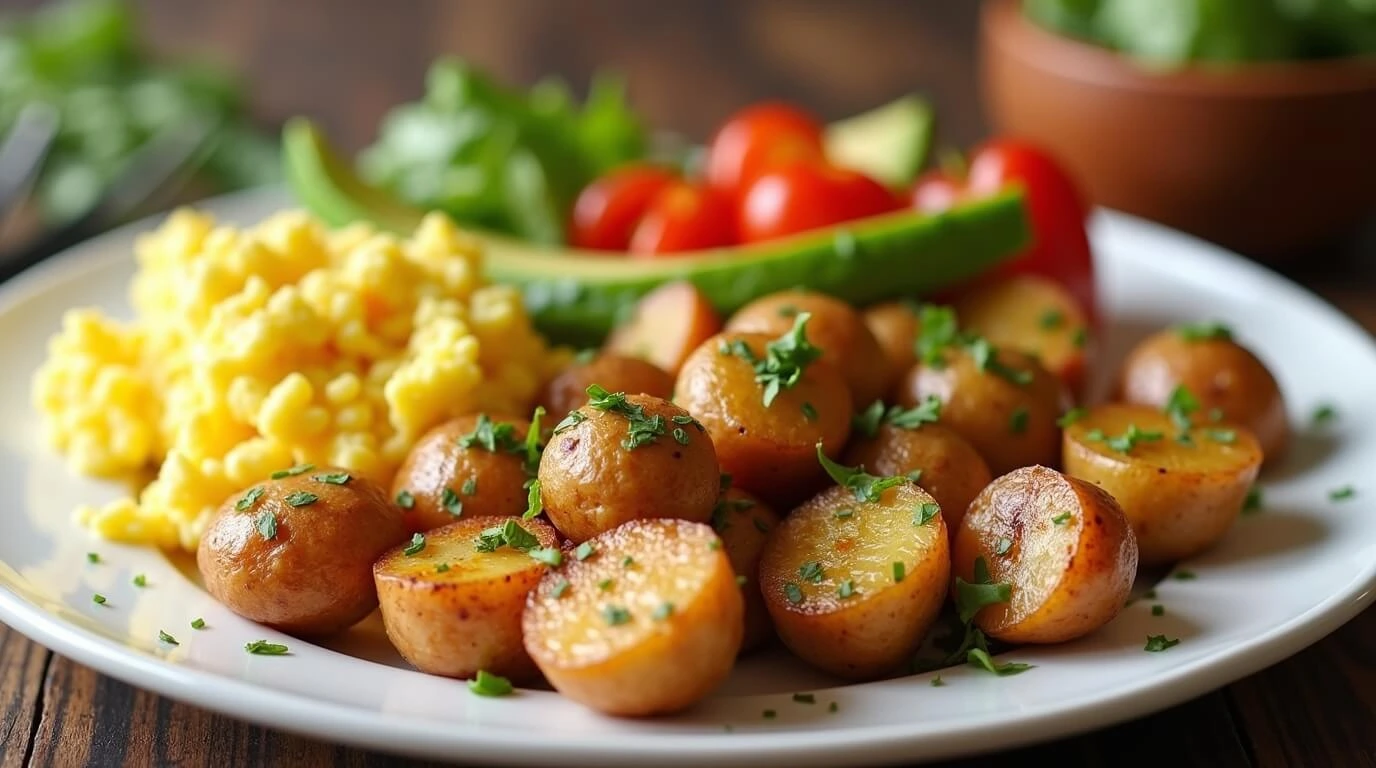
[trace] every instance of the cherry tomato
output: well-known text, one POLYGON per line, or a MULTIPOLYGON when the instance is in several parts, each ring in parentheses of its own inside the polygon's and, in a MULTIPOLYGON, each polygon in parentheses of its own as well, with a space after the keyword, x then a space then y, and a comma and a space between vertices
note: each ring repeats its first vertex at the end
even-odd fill
POLYGON ((816 162, 794 162, 762 174, 747 187, 738 211, 740 231, 744 242, 757 242, 896 210, 901 204, 888 189, 875 180, 856 171, 816 162))
POLYGON ((778 102, 765 102, 745 108, 722 125, 709 144, 705 172, 708 183, 720 191, 733 195, 741 194, 754 178, 776 166, 800 160, 820 161, 824 159, 823 126, 819 120, 794 106, 778 102))
POLYGON ((636 164, 615 169, 596 179, 582 190, 575 201, 570 228, 570 240, 573 247, 614 251, 626 251, 630 244, 633 231, 657 194, 676 181, 676 176, 669 170, 655 166, 636 164))
POLYGON ((682 252, 732 245, 737 241, 733 209, 728 196, 708 186, 677 181, 662 189, 655 197, 638 223, 630 240, 630 251, 634 257, 655 258, 682 252))

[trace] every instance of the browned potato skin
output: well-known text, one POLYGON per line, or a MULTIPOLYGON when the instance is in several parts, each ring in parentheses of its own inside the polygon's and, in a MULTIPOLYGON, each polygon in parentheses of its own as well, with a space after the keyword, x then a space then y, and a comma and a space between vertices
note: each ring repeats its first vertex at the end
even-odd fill
POLYGON ((729 674, 739 652, 745 603, 723 546, 707 525, 678 520, 635 520, 595 538, 595 554, 583 561, 567 557, 562 568, 546 575, 528 599, 522 622, 525 647, 552 686, 566 697, 606 714, 637 717, 675 713, 692 705, 713 691, 729 674), (625 625, 609 627, 600 610, 611 601, 628 609, 632 619, 625 625), (602 641, 575 649, 566 641, 570 625, 602 641), (669 616, 655 620, 652 611, 666 596, 675 608, 669 616), (632 582, 622 564, 628 555, 643 569, 632 582), (690 595, 681 595, 684 571, 691 568, 696 576, 690 595), (605 577, 613 582, 607 590, 599 586, 605 577))
POLYGON ((720 538, 735 573, 747 580, 742 588, 745 600, 745 624, 741 652, 745 653, 765 645, 775 634, 761 590, 758 577, 760 559, 769 532, 781 522, 779 515, 753 495, 734 487, 726 491, 713 514, 712 525, 720 538))
POLYGON ((887 357, 859 312, 844 302, 824 294, 805 291, 784 291, 759 298, 743 307, 728 319, 724 331, 728 333, 760 333, 777 339, 792 329, 797 315, 805 312, 811 315, 806 330, 807 339, 823 351, 822 359, 835 367, 844 376, 852 394, 854 407, 860 408, 882 397, 892 387, 899 370, 889 366, 887 357))
POLYGON ((596 384, 611 392, 620 392, 628 394, 644 394, 663 399, 671 398, 674 383, 672 375, 647 361, 638 358, 606 353, 602 353, 585 363, 575 363, 550 380, 541 391, 538 401, 556 421, 589 401, 586 391, 590 385, 596 384))
POLYGON ((207 590, 213 597, 240 616, 298 636, 325 636, 349 628, 378 606, 371 566, 381 553, 402 541, 406 535, 400 512, 380 486, 355 475, 343 486, 314 480, 317 475, 346 472, 338 468, 321 466, 301 474, 260 484, 265 493, 248 510, 235 508, 248 489, 226 500, 209 523, 198 547, 197 562, 207 590), (274 539, 263 538, 257 527, 257 519, 267 510, 278 520, 274 539), (315 494, 319 499, 309 505, 293 507, 284 500, 287 495, 299 491, 315 494))
POLYGON ((948 531, 955 532, 970 503, 992 481, 992 474, 984 460, 970 443, 953 430, 939 424, 923 424, 919 429, 905 429, 884 423, 873 438, 860 437, 852 442, 844 456, 843 463, 849 466, 862 466, 872 474, 883 476, 905 475, 916 470, 922 471, 916 484, 932 495, 941 508, 948 531))
MULTIPOLYGON (((934 499, 916 485, 908 484, 886 491, 878 504, 858 502, 849 488, 832 486, 793 511, 769 537, 760 563, 760 582, 771 617, 782 641, 800 658, 825 672, 851 680, 867 680, 885 676, 908 660, 946 603, 946 592, 950 579, 949 537, 941 514, 926 524, 930 531, 922 531, 911 522, 915 510, 934 499), (864 558, 855 567, 878 567, 883 588, 876 590, 865 580, 856 596, 844 600, 834 596, 837 588, 833 564, 820 559, 824 566, 824 598, 806 598, 802 604, 795 605, 785 598, 785 584, 800 581, 798 549, 811 550, 803 540, 808 529, 834 524, 836 510, 864 505, 869 508, 853 514, 898 514, 898 529, 918 531, 918 535, 930 535, 930 548, 921 559, 911 563, 905 556, 906 574, 901 582, 892 582, 890 556, 864 558)), ((827 537, 832 550, 824 556, 831 560, 844 560, 859 544, 853 539, 827 537)), ((879 546, 920 548, 888 537, 879 546)))
POLYGON ((752 365, 738 356, 722 352, 722 344, 743 340, 757 357, 763 357, 770 335, 725 333, 712 338, 698 348, 685 363, 675 387, 677 403, 695 415, 711 434, 722 471, 732 475, 734 485, 758 496, 776 508, 789 508, 825 485, 826 475, 816 458, 816 444, 821 441, 828 456, 838 456, 850 434, 852 409, 850 392, 840 373, 820 359, 808 366, 795 386, 781 391, 769 408, 763 405, 763 389, 756 381, 752 365), (814 421, 804 417, 802 405, 810 404, 818 415, 814 421))
POLYGON ((1200 401, 1200 417, 1217 407, 1222 413, 1224 421, 1246 427, 1257 439, 1268 463, 1281 459, 1289 443, 1290 429, 1283 395, 1275 378, 1266 366, 1248 349, 1233 341, 1223 339, 1194 341, 1183 338, 1178 331, 1172 329, 1159 332, 1140 343, 1127 357, 1118 379, 1119 399, 1126 402, 1162 408, 1177 385, 1182 385, 1200 401))
MULTIPOLYGON (((1125 404, 1102 404, 1090 410, 1089 415, 1067 428, 1063 438, 1063 462, 1066 473, 1104 488, 1118 500, 1134 530, 1143 565, 1168 564, 1210 549, 1230 531, 1260 470, 1263 455, 1257 440, 1243 427, 1228 424, 1210 425, 1235 431, 1235 441, 1225 449, 1232 458, 1220 466, 1191 466, 1181 461, 1161 461, 1173 457, 1189 461, 1191 450, 1174 442, 1174 428, 1168 417, 1154 407, 1125 404), (1140 445, 1127 455, 1105 449, 1100 442, 1087 439, 1086 431, 1102 423, 1111 434, 1120 434, 1127 423, 1135 423, 1140 429, 1164 432, 1164 440, 1140 445)), ((1208 438, 1196 432, 1194 441, 1208 449, 1208 438)))
POLYGON ((668 431, 653 442, 628 451, 623 445, 630 424, 625 416, 585 406, 577 410, 585 420, 553 435, 544 451, 538 473, 544 510, 558 531, 577 544, 634 519, 671 518, 707 523, 721 488, 719 460, 709 433, 697 424, 678 425, 672 418, 690 415, 686 410, 661 399, 645 395, 630 395, 626 402, 643 407, 646 417, 662 416, 668 431), (688 444, 680 444, 671 434, 678 427, 688 435, 688 444))
POLYGON ((973 581, 976 558, 983 557, 993 582, 1012 584, 1013 601, 986 607, 975 616, 975 624, 989 636, 1010 643, 1058 643, 1084 636, 1112 620, 1126 604, 1138 565, 1138 548, 1128 520, 1114 498, 1098 487, 1041 466, 1023 468, 998 478, 977 497, 953 537, 953 573, 968 582, 973 581), (1001 537, 1013 542, 1012 549, 1003 555, 997 553, 1001 537), (1047 557, 1059 557, 1060 548, 1066 547, 1065 561, 1047 562, 1047 557), (1058 526, 1053 518, 1068 511, 1071 517, 1058 526), (1024 570, 1036 571, 1039 565, 1045 572, 1030 580, 1024 570))
POLYGON ((1068 394, 1061 382, 1027 354, 1001 348, 996 352, 997 360, 1011 368, 1031 372, 1032 380, 1026 385, 1015 384, 990 370, 980 372, 968 350, 959 349, 946 352, 944 367, 916 364, 901 381, 893 399, 905 407, 913 407, 932 395, 942 400, 941 423, 957 432, 974 446, 996 476, 1020 467, 1039 464, 1053 466, 1058 462, 1060 450, 1060 432, 1057 421, 1068 402, 1068 394), (1019 434, 1011 430, 1012 415, 1020 408, 1026 409, 1028 416, 1025 429, 1019 434))
POLYGON ((911 368, 916 362, 915 345, 920 329, 920 322, 913 305, 900 301, 891 301, 868 307, 863 314, 864 320, 889 362, 890 370, 900 375, 911 368))
MULTIPOLYGON (((447 574, 409 576, 403 572, 412 558, 404 553, 406 543, 389 550, 375 564, 373 572, 386 634, 403 658, 422 672, 456 678, 472 678, 480 669, 519 682, 537 681, 539 673, 522 643, 522 616, 527 596, 550 568, 522 554, 529 566, 517 571, 460 580, 465 563, 440 560, 425 563, 429 572, 441 561, 451 566, 447 574)), ((460 537, 476 540, 484 529, 501 525, 512 517, 467 517, 427 533, 427 550, 435 548, 440 539, 460 537)), ((559 548, 558 533, 544 521, 520 519, 520 524, 538 539, 542 548, 559 548)), ((472 557, 483 558, 487 553, 476 553, 472 557)))
MULTIPOLYGON (((459 438, 473 432, 479 420, 479 414, 470 414, 453 419, 429 431, 413 447, 394 478, 392 489, 393 500, 404 491, 412 495, 412 507, 401 510, 408 532, 421 532, 449 524, 455 520, 442 503, 444 491, 447 487, 460 496, 463 516, 510 516, 524 512, 528 502, 525 484, 528 480, 523 456, 506 452, 490 452, 480 446, 464 448, 458 444, 459 438), (470 495, 460 493, 463 485, 470 478, 476 479, 476 491, 470 495)), ((491 415, 492 422, 513 424, 517 440, 524 440, 528 429, 527 419, 505 415, 491 415)))

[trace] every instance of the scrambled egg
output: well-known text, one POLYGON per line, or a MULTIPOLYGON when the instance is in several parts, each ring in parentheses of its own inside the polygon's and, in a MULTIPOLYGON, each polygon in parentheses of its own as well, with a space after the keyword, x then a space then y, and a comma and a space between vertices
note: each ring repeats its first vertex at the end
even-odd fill
POLYGON ((515 289, 481 283, 479 246, 440 214, 428 216, 408 240, 358 225, 332 232, 302 212, 281 213, 246 231, 218 225, 205 214, 182 209, 135 245, 139 268, 130 291, 135 321, 123 324, 88 309, 70 311, 34 381, 33 394, 48 439, 80 473, 126 477, 159 465, 157 476, 137 497, 78 511, 78 520, 108 538, 194 550, 209 516, 226 498, 279 469, 301 463, 336 464, 386 484, 410 448, 425 431, 447 419, 476 409, 517 414, 527 410, 539 386, 563 360, 534 332, 515 289))

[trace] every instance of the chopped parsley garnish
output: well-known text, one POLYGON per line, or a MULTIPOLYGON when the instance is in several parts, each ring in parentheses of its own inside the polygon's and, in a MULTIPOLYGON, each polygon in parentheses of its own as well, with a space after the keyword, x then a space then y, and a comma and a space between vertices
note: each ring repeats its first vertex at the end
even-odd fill
POLYGON ((403 509, 410 509, 414 507, 414 496, 409 490, 403 490, 398 492, 395 498, 397 505, 403 509))
POLYGON ((784 585, 783 590, 786 599, 792 604, 797 605, 803 602, 804 597, 799 586, 793 582, 789 582, 784 585))
POLYGON ((609 591, 612 587, 614 583, 611 578, 603 578, 597 582, 597 587, 602 591, 609 591))
POLYGON ((983 557, 976 557, 974 569, 974 582, 968 582, 958 576, 954 579, 955 589, 955 599, 958 615, 962 623, 968 624, 981 609, 991 605, 1008 602, 1011 598, 1011 585, 1004 583, 992 583, 987 564, 983 557))
POLYGON ((936 674, 932 679, 929 684, 933 687, 943 687, 945 683, 940 674, 936 674))
POLYGON ((1017 662, 1008 662, 1000 663, 994 660, 986 650, 979 648, 970 648, 967 653, 967 663, 971 665, 985 670, 999 676, 1009 676, 1019 674, 1033 668, 1033 665, 1017 662))
POLYGON ((825 455, 822 442, 818 441, 816 448, 818 460, 832 479, 842 486, 850 489, 858 501, 877 502, 885 491, 910 481, 906 476, 878 477, 864 473, 863 467, 851 468, 838 464, 825 455))
POLYGON ((508 519, 498 526, 494 526, 481 531, 475 543, 475 549, 480 552, 493 552, 504 545, 516 550, 529 553, 539 547, 539 539, 514 520, 508 519))
POLYGON ((755 380, 763 389, 762 397, 765 407, 770 407, 781 391, 794 387, 800 380, 807 367, 821 357, 822 351, 807 340, 806 327, 811 317, 811 313, 801 312, 795 317, 792 329, 781 336, 766 343, 764 358, 757 358, 740 339, 728 347, 729 351, 752 364, 755 374, 755 380))
POLYGON ((86 556, 88 563, 95 564, 99 564, 101 561, 100 555, 95 552, 88 552, 86 556))
POLYGON ((744 575, 738 575, 734 578, 738 586, 743 587, 748 583, 748 578, 744 575))
POLYGON ((272 472, 269 478, 275 480, 300 475, 315 469, 314 464, 301 464, 289 468, 272 472))
POLYGON ((1027 407, 1019 407, 1010 414, 1009 421, 1009 431, 1013 434, 1022 434, 1026 432, 1030 416, 1027 407))
POLYGON ((439 563, 435 569, 436 573, 447 573, 452 567, 447 563, 439 563))
POLYGON ((590 541, 585 541, 576 548, 574 553, 575 557, 578 561, 582 561, 586 560, 595 553, 595 545, 590 541))
POLYGON ((92 602, 98 605, 105 605, 107 602, 107 598, 99 593, 94 593, 92 596, 92 602))
POLYGON ((900 561, 896 561, 892 563, 892 574, 895 583, 902 582, 906 575, 906 568, 904 563, 900 561))
POLYGON ((1068 427, 1084 418, 1089 413, 1084 407, 1073 407, 1060 417, 1056 422, 1058 427, 1064 428, 1068 427))
POLYGON ((1072 512, 1066 511, 1052 518, 1053 525, 1065 525, 1069 523, 1072 518, 1072 512))
POLYGON ((571 585, 566 579, 561 578, 552 589, 551 594, 555 599, 559 599, 570 589, 571 585))
POLYGON ((1164 615, 1165 613, 1164 605, 1160 604, 1156 604, 1151 607, 1151 614, 1158 617, 1164 615))
POLYGON ((1330 501, 1339 501, 1348 500, 1356 496, 1356 489, 1351 485, 1344 485, 1329 492, 1329 497, 1330 501))
POLYGON ((476 477, 468 477, 460 487, 460 492, 462 495, 469 496, 475 495, 477 491, 477 481, 476 477))
POLYGON ((181 644, 171 635, 163 630, 159 630, 158 637, 159 641, 166 644, 175 646, 181 644))
POLYGON ((1200 401, 1183 385, 1177 385, 1169 395, 1163 409, 1177 428, 1183 431, 1191 429, 1193 425, 1192 416, 1200 407, 1200 401))
MULTIPOLYGON (((533 475, 537 472, 544 447, 541 440, 542 436, 542 419, 547 414, 543 406, 537 406, 533 413, 524 442, 524 466, 528 474, 533 475)), ((472 495, 476 490, 476 479, 472 479, 475 485, 473 492, 468 490, 465 482, 465 495, 472 495)))
POLYGON ((1143 599, 1153 600, 1157 598, 1157 592, 1155 588, 1151 588, 1146 591, 1143 595, 1143 599))
POLYGON ((541 483, 539 479, 535 479, 529 486, 528 491, 527 504, 527 508, 523 515, 523 519, 531 519, 539 515, 543 510, 541 491, 541 483))
POLYGON ((804 402, 800 407, 801 412, 805 419, 810 422, 816 421, 818 417, 818 414, 814 406, 809 402, 804 402))
POLYGON ((278 529, 278 522, 274 513, 270 510, 263 510, 256 519, 256 529, 263 538, 271 541, 277 537, 278 529))
POLYGON ((506 678, 488 672, 484 670, 478 670, 474 678, 467 683, 468 688, 473 694, 489 697, 499 697, 511 694, 514 690, 512 683, 506 678))
POLYGON ((880 425, 885 413, 884 403, 880 400, 875 400, 870 406, 855 415, 852 420, 852 426, 854 430, 868 437, 874 437, 878 432, 880 425))
POLYGON ((205 619, 197 617, 190 624, 191 628, 198 630, 204 629, 206 625, 205 619))
POLYGON ((650 616, 654 621, 664 621, 671 617, 674 613, 675 607, 672 602, 665 602, 657 606, 650 616))
POLYGON ((561 551, 556 548, 533 548, 528 551, 529 556, 537 561, 553 567, 558 567, 562 565, 563 561, 563 556, 561 551))
POLYGON ((882 421, 900 429, 913 430, 918 429, 925 424, 938 423, 944 402, 936 395, 929 395, 918 405, 909 409, 903 409, 898 406, 892 406, 884 414, 882 421))
POLYGON ((426 537, 421 533, 418 532, 413 535, 409 544, 403 549, 403 553, 407 556, 413 556, 421 552, 426 547, 426 537))
POLYGON ((825 575, 824 569, 820 562, 815 561, 811 561, 803 564, 798 570, 799 577, 805 581, 809 581, 813 583, 820 583, 823 579, 825 575))
POLYGON ((954 309, 948 306, 923 305, 918 309, 919 331, 915 344, 916 356, 919 362, 930 367, 941 368, 945 366, 945 351, 960 342, 960 336, 954 309))
POLYGON ((1129 424, 1128 429, 1120 436, 1107 436, 1100 430, 1092 430, 1086 434, 1086 438, 1090 440, 1102 441, 1111 449, 1123 453, 1129 453, 1138 443, 1158 441, 1165 437, 1161 431, 1148 431, 1142 430, 1134 424, 1129 424))
POLYGON ((147 586, 147 579, 145 575, 141 573, 134 576, 131 581, 132 584, 137 587, 142 588, 147 586))
POLYGON ((1186 569, 1181 569, 1172 574, 1173 579, 1183 581, 1195 580, 1197 576, 1194 572, 1186 569))
POLYGON ((1144 650, 1148 652, 1160 652, 1166 650, 1179 644, 1180 640, 1167 638, 1165 635, 1150 635, 1147 639, 1144 650))
POLYGON ((838 587, 837 594, 839 599, 847 599, 853 596, 857 592, 852 578, 848 578, 841 581, 838 587))
POLYGON ((235 507, 237 511, 246 511, 252 507, 263 495, 266 490, 261 486, 255 486, 248 491, 236 502, 235 507))
POLYGON ((1209 429, 1204 431, 1207 437, 1215 442, 1222 444, 1233 444, 1236 440, 1237 434, 1235 430, 1229 429, 1209 429))
POLYGON ((1025 386, 1032 382, 1033 376, 1031 371, 1011 367, 999 360, 997 351, 985 338, 977 338, 970 343, 969 350, 977 368, 982 372, 991 373, 1019 386, 1025 386))
POLYGON ((339 473, 331 473, 315 475, 311 478, 318 482, 334 485, 345 485, 352 479, 350 473, 341 472, 339 473))
POLYGON ((1013 542, 1009 537, 1001 537, 996 541, 995 548, 995 554, 1001 556, 1005 555, 1012 549, 1013 542))
POLYGON ((599 385, 593 384, 586 389, 589 400, 588 407, 624 417, 628 423, 627 437, 622 441, 622 447, 628 451, 653 443, 667 431, 665 418, 658 414, 646 417, 644 407, 628 402, 626 393, 611 393, 599 385))
POLYGON ((1242 511, 1245 514, 1252 514, 1260 511, 1263 504, 1263 489, 1259 486, 1253 485, 1248 491, 1243 504, 1242 511))
POLYGON ((256 640, 246 644, 245 649, 249 654, 258 655, 284 655, 288 653, 288 647, 284 644, 272 643, 265 640, 256 640))
POLYGON ((1321 404, 1313 410, 1311 417, 1311 422, 1316 426, 1322 426, 1332 422, 1337 418, 1337 410, 1332 404, 1321 404))
POLYGON ((554 427, 553 434, 557 435, 575 427, 585 421, 587 417, 579 411, 576 410, 571 412, 554 427))
POLYGON ((1039 319, 1039 324, 1042 329, 1047 330, 1054 330, 1064 325, 1065 321, 1065 317, 1064 313, 1057 309, 1053 308, 1043 312, 1039 319))
POLYGON ((816 700, 815 695, 811 693, 794 693, 792 696, 792 700, 797 703, 810 704, 815 704, 816 700))
POLYGON ((479 415, 473 431, 458 438, 457 443, 461 448, 470 449, 477 446, 491 453, 504 452, 524 452, 524 446, 517 441, 515 428, 513 424, 505 422, 493 422, 485 412, 479 415))
POLYGON ((1073 345, 1077 348, 1084 348, 1087 342, 1087 329, 1083 327, 1078 327, 1073 333, 1071 339, 1073 345))
POLYGON ((1206 321, 1197 323, 1183 324, 1176 326, 1175 330, 1182 339, 1193 342, 1215 340, 1229 341, 1233 339, 1233 333, 1227 325, 1216 321, 1206 321))
POLYGON ((305 491, 294 491, 285 496, 284 500, 289 506, 296 507, 301 507, 308 506, 316 502, 320 499, 316 494, 305 491))
POLYGON ((604 620, 608 625, 613 626, 623 625, 630 622, 632 618, 628 610, 619 606, 609 605, 603 608, 602 616, 604 620))
POLYGON ((927 502, 920 505, 914 510, 913 521, 914 525, 924 525, 935 519, 940 513, 940 508, 938 504, 931 502, 927 502))

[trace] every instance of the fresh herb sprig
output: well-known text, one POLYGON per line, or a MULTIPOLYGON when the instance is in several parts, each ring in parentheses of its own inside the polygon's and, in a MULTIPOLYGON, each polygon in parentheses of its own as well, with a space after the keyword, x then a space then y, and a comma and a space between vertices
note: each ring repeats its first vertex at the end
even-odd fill
POLYGON ((840 464, 827 457, 823 449, 823 444, 819 441, 816 448, 818 460, 831 478, 841 486, 850 489, 858 501, 877 502, 885 491, 912 481, 909 477, 901 475, 888 477, 879 477, 865 473, 863 467, 850 468, 840 464))
POLYGON ((734 355, 753 365, 756 383, 761 386, 763 404, 769 408, 780 393, 797 385, 807 368, 822 356, 822 350, 811 343, 806 337, 806 327, 812 315, 807 312, 800 312, 795 316, 792 328, 783 335, 766 343, 764 357, 758 357, 742 340, 722 344, 721 352, 734 355))

